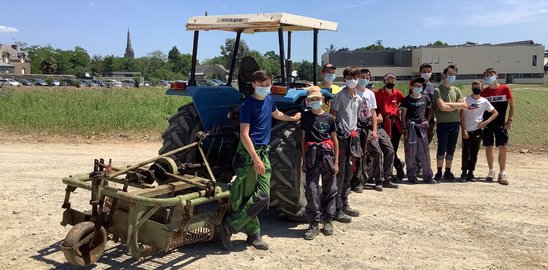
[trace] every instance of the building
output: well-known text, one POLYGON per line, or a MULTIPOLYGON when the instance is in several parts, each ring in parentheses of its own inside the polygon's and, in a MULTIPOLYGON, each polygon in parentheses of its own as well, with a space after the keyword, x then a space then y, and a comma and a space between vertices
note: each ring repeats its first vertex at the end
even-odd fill
POLYGON ((468 84, 475 80, 484 78, 483 71, 491 66, 497 70, 500 83, 544 83, 544 66, 541 62, 545 53, 544 45, 535 43, 531 40, 498 44, 477 44, 468 42, 467 44, 441 47, 425 46, 413 48, 388 51, 354 51, 325 53, 322 57, 322 63, 331 63, 338 67, 336 74, 337 78, 342 77, 343 67, 354 65, 361 67, 366 67, 370 69, 375 81, 381 81, 383 75, 389 72, 395 73, 399 80, 408 80, 419 74, 419 66, 423 63, 430 63, 433 68, 433 80, 440 81, 443 69, 452 64, 457 65, 459 72, 457 76, 458 83, 468 84))
POLYGON ((134 59, 134 51, 132 47, 130 33, 128 28, 127 36, 127 40, 126 47, 124 55, 124 58, 130 59, 134 59))
POLYGON ((16 44, 10 45, 4 44, 0 44, 0 74, 20 75, 31 74, 31 66, 26 54, 20 50, 20 46, 16 44))
POLYGON ((217 64, 213 64, 209 65, 197 65, 196 68, 195 77, 196 75, 196 80, 207 79, 220 79, 224 81, 225 81, 227 77, 229 72, 223 65, 217 64))

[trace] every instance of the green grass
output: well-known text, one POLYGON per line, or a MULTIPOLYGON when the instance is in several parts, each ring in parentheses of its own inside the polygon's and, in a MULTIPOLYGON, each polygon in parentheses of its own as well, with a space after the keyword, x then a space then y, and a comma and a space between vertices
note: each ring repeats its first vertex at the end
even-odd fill
POLYGON ((103 89, 83 89, 37 88, 17 88, 0 91, 0 127, 13 132, 23 133, 44 132, 54 134, 86 135, 101 133, 134 134, 151 134, 163 131, 167 125, 166 119, 176 111, 178 107, 188 101, 188 98, 169 96, 165 95, 165 89, 157 88, 103 89))
MULTIPOLYGON (((32 133, 43 132, 60 135, 121 134, 153 134, 157 135, 167 127, 167 118, 177 111, 178 107, 190 101, 187 97, 167 96, 163 88, 102 89, 37 88, 17 88, 0 91, 0 127, 12 132, 25 133, 32 133)), ((523 144, 544 147, 548 147, 548 127, 543 123, 548 117, 548 86, 530 85, 511 85, 516 103, 516 111, 510 136, 510 144, 523 144)), ((461 86, 465 95, 471 94, 470 85, 461 86)), ((407 86, 400 83, 397 87, 407 93, 407 86)))

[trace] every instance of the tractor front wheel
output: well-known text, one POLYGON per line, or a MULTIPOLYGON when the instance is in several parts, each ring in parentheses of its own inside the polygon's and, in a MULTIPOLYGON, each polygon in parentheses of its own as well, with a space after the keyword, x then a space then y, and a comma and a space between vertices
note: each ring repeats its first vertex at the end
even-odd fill
POLYGON ((78 266, 86 266, 95 263, 101 256, 105 250, 107 239, 107 234, 105 228, 101 227, 96 236, 95 223, 87 221, 76 224, 68 233, 62 244, 62 248, 66 259, 72 264, 78 266))

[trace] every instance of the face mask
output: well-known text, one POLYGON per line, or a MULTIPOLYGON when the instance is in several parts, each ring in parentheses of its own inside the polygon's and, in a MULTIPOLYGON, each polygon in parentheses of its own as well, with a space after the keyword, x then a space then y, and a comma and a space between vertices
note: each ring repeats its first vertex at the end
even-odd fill
POLYGON ((270 88, 272 87, 256 87, 255 89, 255 93, 256 93, 261 97, 265 97, 270 94, 270 88))
POLYGON ((449 84, 451 84, 456 80, 456 76, 447 76, 447 80, 449 84))
POLYGON ((414 87, 413 90, 413 92, 417 94, 421 94, 423 90, 423 88, 421 87, 414 87))
POLYGON ((359 79, 358 83, 361 87, 365 87, 369 84, 369 80, 365 79, 359 79))
POLYGON ((334 75, 336 74, 326 73, 324 79, 325 77, 325 80, 330 82, 334 81, 336 76, 334 75))
POLYGON ((386 83, 385 86, 387 89, 393 89, 395 85, 394 83, 386 83))
POLYGON ((490 85, 491 84, 493 84, 496 80, 496 76, 489 76, 485 78, 485 82, 490 85))
POLYGON ((431 77, 432 73, 421 73, 421 77, 426 80, 428 81, 431 77))
POLYGON ((473 88, 472 87, 472 91, 474 95, 479 95, 481 93, 482 89, 477 87, 473 88))
POLYGON ((308 105, 311 109, 316 110, 320 109, 322 105, 322 101, 315 101, 311 102, 308 102, 308 105))
POLYGON ((352 89, 356 87, 358 83, 358 80, 345 80, 345 82, 346 86, 352 89))

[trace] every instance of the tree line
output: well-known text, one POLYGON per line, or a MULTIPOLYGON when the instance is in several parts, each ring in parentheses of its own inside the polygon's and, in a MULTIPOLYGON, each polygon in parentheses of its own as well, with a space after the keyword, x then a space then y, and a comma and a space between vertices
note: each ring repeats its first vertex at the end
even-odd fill
MULTIPOLYGON (((140 72, 145 80, 155 82, 159 80, 187 80, 191 69, 191 54, 180 52, 175 45, 167 54, 160 50, 152 51, 145 56, 132 59, 110 55, 106 56, 96 55, 92 56, 83 48, 78 46, 70 50, 55 48, 50 45, 31 45, 21 42, 17 42, 26 53, 31 62, 32 74, 61 74, 74 75, 80 79, 88 74, 94 77, 107 76, 113 71, 140 72)), ((260 67, 267 70, 274 76, 279 76, 281 72, 279 66, 280 56, 272 50, 265 53, 250 49, 243 38, 239 47, 235 72, 237 73, 239 61, 245 56, 251 56, 256 59, 260 67)), ((209 59, 204 59, 200 64, 222 64, 228 71, 234 48, 235 39, 228 38, 220 48, 220 55, 209 59)), ((298 72, 300 80, 312 81, 312 65, 310 61, 293 62, 293 69, 298 72)), ((317 66, 318 73, 320 68, 317 66)))

